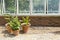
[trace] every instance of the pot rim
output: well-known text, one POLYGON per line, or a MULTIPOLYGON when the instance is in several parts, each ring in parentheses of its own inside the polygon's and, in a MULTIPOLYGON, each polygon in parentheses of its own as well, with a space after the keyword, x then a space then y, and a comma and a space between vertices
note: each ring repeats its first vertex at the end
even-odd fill
POLYGON ((10 23, 6 23, 5 26, 6 26, 10 23))
MULTIPOLYGON (((22 23, 21 26, 28 25, 26 23, 22 23)), ((32 24, 28 23, 29 26, 32 26, 30 25, 32 24)))

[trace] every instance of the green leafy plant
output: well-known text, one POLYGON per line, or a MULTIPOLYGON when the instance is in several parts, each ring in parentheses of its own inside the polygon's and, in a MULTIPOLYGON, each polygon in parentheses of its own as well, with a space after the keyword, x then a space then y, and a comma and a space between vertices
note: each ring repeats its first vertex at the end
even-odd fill
POLYGON ((9 24, 12 29, 14 30, 18 30, 20 28, 20 24, 21 24, 17 16, 13 16, 9 14, 5 14, 6 17, 5 18, 9 24))
POLYGON ((29 22, 29 16, 25 16, 27 17, 22 17, 23 21, 23 23, 24 23, 28 24, 29 22))
POLYGON ((20 26, 20 20, 19 22, 17 15, 16 18, 15 16, 11 22, 10 20, 10 25, 13 30, 19 30, 20 26))
POLYGON ((12 20, 13 20, 14 16, 13 16, 9 14, 4 14, 6 21, 9 22, 12 20))

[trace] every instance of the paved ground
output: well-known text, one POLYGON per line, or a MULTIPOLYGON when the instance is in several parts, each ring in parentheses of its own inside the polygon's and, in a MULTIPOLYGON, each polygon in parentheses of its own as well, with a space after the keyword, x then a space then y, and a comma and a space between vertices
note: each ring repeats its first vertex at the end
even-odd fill
POLYGON ((21 34, 21 33, 17 36, 10 35, 7 31, 6 31, 4 26, 0 26, 0 40, 60 40, 60 27, 31 27, 27 33, 25 34, 21 34))

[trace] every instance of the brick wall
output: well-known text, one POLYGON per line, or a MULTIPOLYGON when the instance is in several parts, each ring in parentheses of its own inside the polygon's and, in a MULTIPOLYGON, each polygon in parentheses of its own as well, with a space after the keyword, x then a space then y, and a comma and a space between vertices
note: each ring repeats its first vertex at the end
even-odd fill
POLYGON ((37 26, 60 26, 60 17, 58 16, 55 17, 51 16, 38 16, 36 17, 31 17, 31 24, 37 26))
MULTIPOLYGON (((32 26, 52 26, 59 27, 60 25, 60 16, 30 16, 30 21, 31 19, 30 23, 31 21, 32 26)), ((0 16, 0 25, 4 25, 6 23, 6 19, 5 21, 4 16, 0 16)), ((19 16, 19 19, 21 19, 21 16, 19 16)))

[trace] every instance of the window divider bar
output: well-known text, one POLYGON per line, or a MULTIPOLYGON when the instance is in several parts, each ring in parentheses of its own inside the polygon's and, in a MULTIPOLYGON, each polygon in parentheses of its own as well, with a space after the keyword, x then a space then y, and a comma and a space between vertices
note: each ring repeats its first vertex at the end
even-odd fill
POLYGON ((46 5, 47 0, 45 0, 44 9, 45 7, 44 11, 45 15, 47 11, 47 3, 46 5))
POLYGON ((60 0, 59 1, 59 14, 60 12, 60 0))
POLYGON ((3 0, 1 0, 1 12, 3 15, 3 0))
POLYGON ((19 3, 18 0, 17 1, 17 14, 19 14, 19 5, 18 7, 19 3))
POLYGON ((30 0, 30 8, 29 6, 30 10, 30 15, 32 15, 33 7, 33 0, 30 0))
POLYGON ((16 0, 15 1, 15 6, 16 10, 15 10, 14 14, 17 14, 17 5, 16 7, 17 3, 16 0))
POLYGON ((46 14, 48 14, 48 0, 46 0, 46 14))
POLYGON ((3 13, 5 13, 5 0, 3 0, 3 13))

